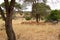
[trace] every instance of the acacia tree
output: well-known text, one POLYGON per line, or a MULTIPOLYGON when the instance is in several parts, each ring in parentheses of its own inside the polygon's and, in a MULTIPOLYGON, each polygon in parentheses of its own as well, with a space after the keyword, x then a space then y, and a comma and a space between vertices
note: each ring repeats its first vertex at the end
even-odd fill
POLYGON ((4 0, 6 13, 4 13, 4 12, 1 7, 0 5, 0 9, 1 15, 2 17, 5 22, 6 33, 8 38, 8 40, 16 40, 14 30, 13 32, 12 23, 12 16, 15 3, 15 0, 11 0, 9 4, 9 0, 4 0), (5 15, 6 14, 6 17, 5 15))
POLYGON ((33 9, 32 9, 32 16, 36 18, 36 21, 38 22, 38 21, 40 21, 40 18, 47 16, 49 14, 50 7, 49 6, 43 3, 37 3, 33 5, 33 9), (36 8, 36 11, 35 11, 35 8, 36 8), (48 11, 47 10, 48 10, 48 11), (38 16, 37 15, 38 15, 38 16), (36 17, 37 16, 37 17, 36 17))
MULTIPOLYGON (((35 13, 36 22, 38 23, 38 20, 40 16, 37 12, 37 7, 36 3, 38 3, 42 1, 40 0, 25 0, 25 2, 29 2, 32 3, 32 13, 35 13)), ((46 3, 47 0, 42 0, 44 4, 45 3, 46 3)))

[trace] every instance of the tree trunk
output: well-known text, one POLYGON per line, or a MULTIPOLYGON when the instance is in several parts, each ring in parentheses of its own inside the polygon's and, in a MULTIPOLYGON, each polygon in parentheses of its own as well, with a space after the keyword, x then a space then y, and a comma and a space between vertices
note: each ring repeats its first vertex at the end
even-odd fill
POLYGON ((38 14, 36 14, 36 21, 38 24, 39 21, 38 14))
POLYGON ((12 23, 12 14, 11 16, 9 12, 6 18, 5 25, 5 26, 8 39, 9 40, 16 40, 14 30, 13 32, 12 23))
POLYGON ((1 7, 0 8, 1 15, 5 22, 6 33, 8 38, 8 40, 16 40, 14 30, 13 32, 12 23, 12 19, 13 11, 15 3, 15 0, 11 0, 10 4, 9 1, 10 0, 4 0, 6 12, 6 18, 5 15, 1 7))

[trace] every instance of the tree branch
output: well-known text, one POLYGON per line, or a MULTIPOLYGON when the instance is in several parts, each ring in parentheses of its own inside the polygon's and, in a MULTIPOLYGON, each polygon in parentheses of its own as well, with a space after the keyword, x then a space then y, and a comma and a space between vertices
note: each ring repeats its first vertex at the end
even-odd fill
POLYGON ((14 12, 13 11, 15 4, 15 0, 11 0, 10 5, 10 12, 14 12))
POLYGON ((0 8, 1 15, 4 21, 5 21, 6 18, 4 13, 1 7, 0 8))
POLYGON ((4 0, 6 12, 9 12, 9 1, 8 0, 4 0))

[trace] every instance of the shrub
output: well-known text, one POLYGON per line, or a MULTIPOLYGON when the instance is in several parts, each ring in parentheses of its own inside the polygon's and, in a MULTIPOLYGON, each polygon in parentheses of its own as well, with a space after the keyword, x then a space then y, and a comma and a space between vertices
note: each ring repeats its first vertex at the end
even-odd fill
POLYGON ((31 20, 31 17, 26 16, 25 19, 27 20, 31 20))
POLYGON ((58 11, 56 10, 51 11, 51 13, 47 18, 46 16, 46 21, 58 21, 59 17, 58 16, 58 11))

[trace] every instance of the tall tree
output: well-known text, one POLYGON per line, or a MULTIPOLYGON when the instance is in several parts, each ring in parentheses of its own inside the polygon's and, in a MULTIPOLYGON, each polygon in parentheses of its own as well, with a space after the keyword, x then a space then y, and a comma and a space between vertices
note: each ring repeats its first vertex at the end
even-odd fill
POLYGON ((8 40, 16 40, 14 30, 13 32, 12 23, 12 16, 15 3, 15 0, 11 0, 9 4, 9 0, 4 0, 6 13, 6 17, 4 12, 1 7, 0 5, 0 9, 1 15, 5 22, 6 33, 8 38, 8 40))
POLYGON ((32 13, 31 14, 32 14, 32 17, 35 17, 36 18, 36 22, 37 20, 40 21, 40 18, 47 16, 49 14, 50 7, 47 5, 43 3, 37 3, 33 5, 33 7, 32 7, 33 9, 32 9, 32 13), (35 8, 37 8, 35 9, 35 8), (38 16, 37 15, 38 15, 38 16), (36 17, 37 16, 37 17, 36 17))
MULTIPOLYGON (((36 17, 36 22, 38 23, 39 16, 40 15, 35 12, 37 11, 37 7, 36 2, 37 4, 39 2, 40 4, 41 0, 25 0, 25 2, 29 2, 32 3, 32 10, 33 10, 35 11, 32 11, 36 13, 35 19, 36 17)), ((42 0, 44 4, 45 3, 46 3, 47 0, 42 0)))

